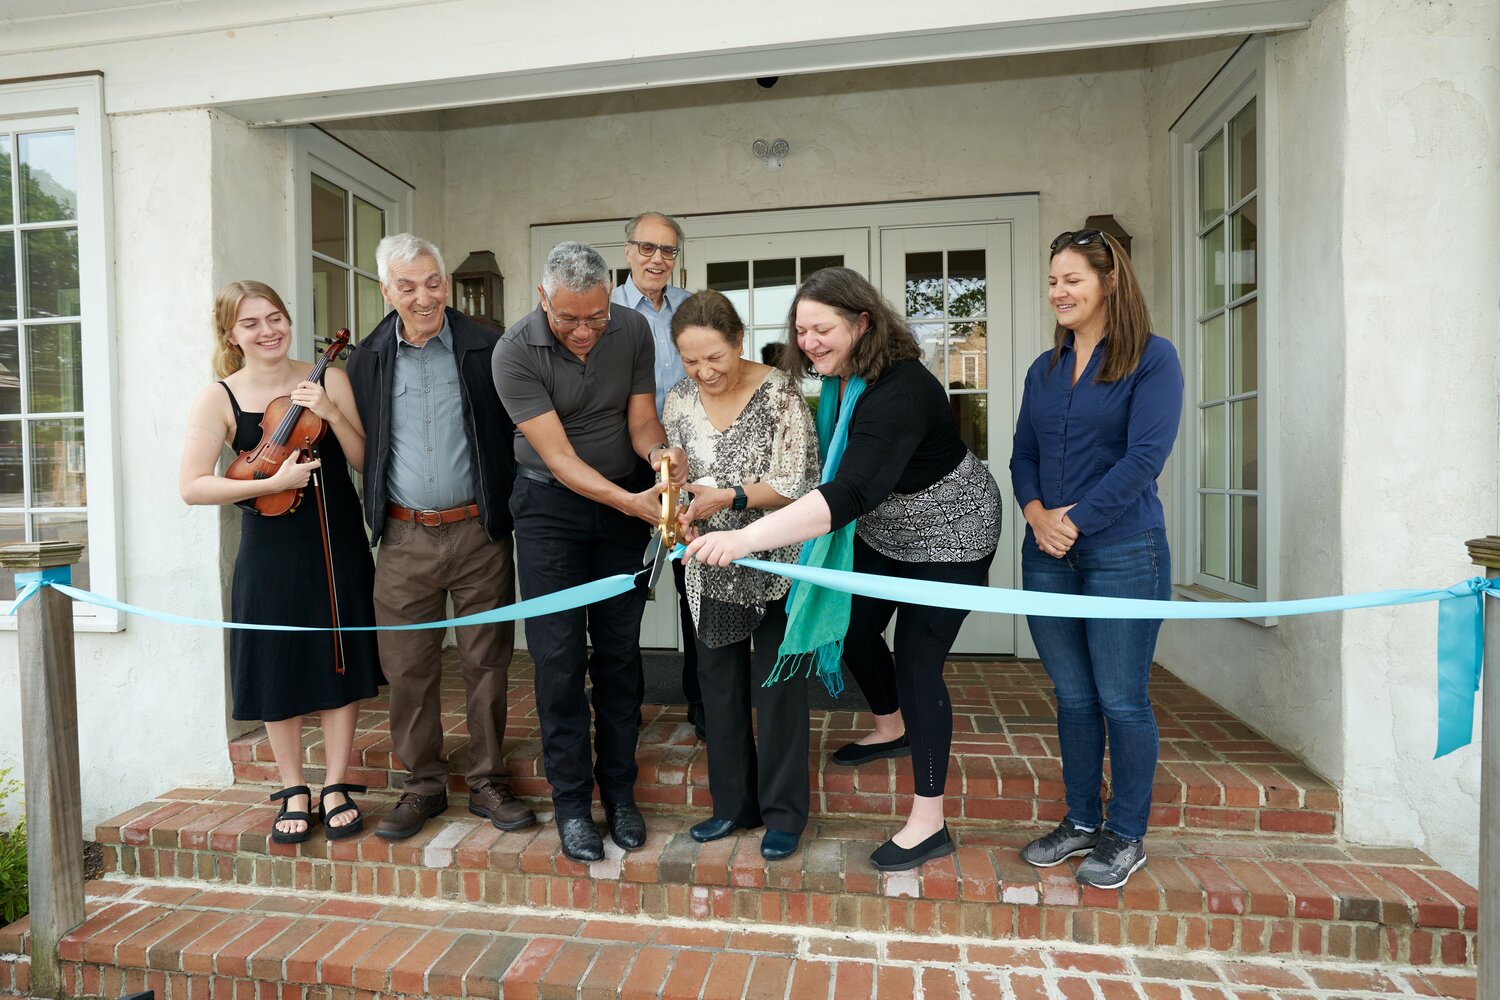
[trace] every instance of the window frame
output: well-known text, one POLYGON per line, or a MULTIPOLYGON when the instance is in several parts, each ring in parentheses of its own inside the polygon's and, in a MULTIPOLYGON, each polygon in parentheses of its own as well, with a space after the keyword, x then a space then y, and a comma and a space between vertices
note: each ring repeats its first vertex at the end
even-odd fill
MULTIPOLYGON (((316 174, 386 212, 386 234, 412 231, 415 188, 374 161, 315 126, 301 126, 292 132, 292 168, 289 176, 288 202, 292 207, 291 258, 293 262, 292 309, 294 324, 293 353, 309 361, 320 353, 314 343, 311 201, 312 174, 316 174)), ((364 272, 349 263, 351 293, 356 286, 351 275, 364 272)), ((370 331, 351 329, 355 343, 370 331)))
MULTIPOLYGON (((104 110, 102 74, 92 73, 0 85, 5 110, 0 115, 0 130, 8 133, 64 127, 74 132, 77 194, 76 222, 79 242, 79 323, 82 349, 85 441, 87 550, 90 567, 90 590, 117 600, 121 592, 120 541, 122 537, 117 417, 113 248, 113 210, 110 137, 104 110)), ((75 632, 114 632, 123 630, 122 615, 115 610, 74 602, 72 614, 75 632)), ((0 602, 0 630, 14 630, 13 595, 0 602)))
MULTIPOLYGON (((1175 595, 1189 600, 1262 601, 1278 599, 1281 591, 1278 391, 1275 380, 1277 361, 1279 189, 1274 38, 1267 36, 1248 39, 1226 63, 1170 129, 1173 321, 1183 355, 1186 390, 1179 436, 1174 512, 1175 595), (1198 402, 1203 386, 1197 302, 1199 282, 1198 152, 1253 100, 1256 106, 1258 231, 1257 236, 1257 491, 1259 583, 1253 588, 1202 574, 1202 508, 1198 493, 1202 455, 1198 402)), ((1261 625, 1276 625, 1275 617, 1245 619, 1261 625)), ((1231 299, 1226 286, 1226 308, 1231 299)))

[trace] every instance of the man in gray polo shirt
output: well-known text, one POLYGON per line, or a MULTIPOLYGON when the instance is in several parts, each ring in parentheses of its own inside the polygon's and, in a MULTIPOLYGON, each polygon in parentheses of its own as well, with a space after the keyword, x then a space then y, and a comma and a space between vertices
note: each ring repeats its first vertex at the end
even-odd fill
MULTIPOLYGON (((656 410, 652 332, 638 312, 609 302, 610 272, 601 255, 585 244, 568 242, 554 247, 545 264, 538 308, 505 332, 494 355, 494 382, 516 429, 517 476, 511 500, 521 594, 526 600, 611 575, 640 570, 651 524, 659 521, 662 488, 641 474, 640 459, 657 469, 665 453, 678 486, 686 483, 686 459, 680 449, 670 448, 656 410)), ((634 801, 637 741, 644 687, 639 635, 646 591, 640 588, 586 608, 528 619, 525 633, 535 665, 535 690, 546 767, 564 854, 580 862, 603 859, 603 840, 591 816, 592 790, 597 780, 611 837, 625 851, 645 843, 645 823, 634 801), (590 711, 584 680, 591 681, 596 763, 589 742, 590 711)))

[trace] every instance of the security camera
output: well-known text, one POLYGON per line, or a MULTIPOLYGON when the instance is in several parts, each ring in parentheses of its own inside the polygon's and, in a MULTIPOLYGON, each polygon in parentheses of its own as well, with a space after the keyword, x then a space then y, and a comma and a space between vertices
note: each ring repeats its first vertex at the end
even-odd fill
POLYGON ((772 89, 777 83, 780 77, 776 76, 769 76, 767 77, 761 77, 756 79, 757 84, 764 89, 772 89))

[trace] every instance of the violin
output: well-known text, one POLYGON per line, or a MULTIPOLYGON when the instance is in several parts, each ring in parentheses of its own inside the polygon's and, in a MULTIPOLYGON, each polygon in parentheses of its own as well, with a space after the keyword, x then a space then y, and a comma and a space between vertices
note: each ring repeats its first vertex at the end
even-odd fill
MULTIPOLYGON (((308 459, 327 430, 327 422, 306 408, 292 403, 289 396, 280 396, 268 402, 261 422, 262 438, 256 446, 239 454, 226 471, 226 478, 238 481, 264 480, 272 477, 289 457, 295 455, 297 461, 308 459)), ((302 499, 303 488, 293 488, 259 496, 249 502, 259 514, 270 517, 281 516, 296 510, 302 499)), ((349 330, 340 328, 307 377, 306 382, 320 382, 327 368, 347 346, 351 335, 349 330)))

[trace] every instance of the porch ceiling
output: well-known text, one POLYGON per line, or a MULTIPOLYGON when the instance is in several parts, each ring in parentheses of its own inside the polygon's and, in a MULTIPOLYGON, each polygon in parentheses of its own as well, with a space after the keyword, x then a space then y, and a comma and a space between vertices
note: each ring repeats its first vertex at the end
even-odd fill
POLYGON ((70 0, 59 10, 51 0, 18 0, 0 20, 0 78, 103 69, 107 78, 106 107, 112 113, 213 105, 253 125, 287 124, 747 78, 1245 34, 1304 27, 1329 0, 1160 0, 1123 4, 1116 0, 1056 0, 1041 19, 1027 0, 953 0, 915 5, 907 0, 867 0, 859 4, 808 5, 798 0, 763 0, 761 4, 702 3, 666 31, 659 20, 635 23, 601 0, 578 0, 565 21, 546 5, 450 0, 426 5, 407 0, 373 0, 355 7, 339 0, 266 0, 252 9, 232 0, 180 0, 174 3, 129 3, 124 0, 70 0))

